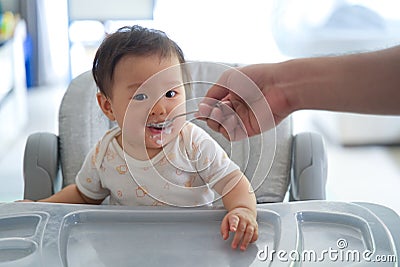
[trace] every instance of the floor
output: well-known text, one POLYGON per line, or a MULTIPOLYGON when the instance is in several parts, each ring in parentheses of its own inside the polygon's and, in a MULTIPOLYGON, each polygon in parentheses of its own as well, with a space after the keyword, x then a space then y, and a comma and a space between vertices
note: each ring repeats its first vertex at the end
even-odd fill
MULTIPOLYGON (((400 146, 370 146, 344 147, 330 142, 327 137, 325 141, 328 158, 328 172, 327 199, 335 201, 360 201, 377 203, 391 208, 400 214, 400 204, 398 190, 400 186, 400 146)), ((7 156, 0 159, 0 202, 5 202, 17 200, 23 198, 23 178, 22 167, 25 142, 30 133, 41 131, 57 133, 57 123, 58 109, 66 86, 59 86, 28 90, 28 122, 25 129, 16 142, 10 145, 10 150, 7 156)), ((295 131, 320 131, 304 115, 295 114, 295 131)))

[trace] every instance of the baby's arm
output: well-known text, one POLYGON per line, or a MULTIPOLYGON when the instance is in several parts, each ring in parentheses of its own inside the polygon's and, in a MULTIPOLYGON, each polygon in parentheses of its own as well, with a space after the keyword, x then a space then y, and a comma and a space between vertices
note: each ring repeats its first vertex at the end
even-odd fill
POLYGON ((229 232, 236 232, 232 244, 232 248, 236 249, 241 240, 240 250, 245 250, 250 242, 255 242, 258 238, 258 225, 256 220, 257 216, 255 193, 251 191, 251 187, 249 181, 241 171, 236 170, 225 177, 214 186, 215 190, 223 196, 222 200, 225 207, 228 211, 221 224, 221 233, 224 240, 226 240, 229 236, 229 232))
POLYGON ((60 203, 81 204, 100 204, 103 200, 104 199, 97 200, 88 198, 80 192, 75 184, 71 184, 55 194, 49 197, 44 199, 38 200, 38 202, 47 202, 60 203))

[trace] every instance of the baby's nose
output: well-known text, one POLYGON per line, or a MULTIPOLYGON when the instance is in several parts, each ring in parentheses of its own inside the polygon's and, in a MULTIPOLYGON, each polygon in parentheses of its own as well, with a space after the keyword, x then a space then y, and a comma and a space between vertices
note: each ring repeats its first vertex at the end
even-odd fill
POLYGON ((156 116, 158 116, 166 114, 166 109, 164 104, 160 103, 162 101, 158 101, 154 106, 151 111, 151 115, 156 116))

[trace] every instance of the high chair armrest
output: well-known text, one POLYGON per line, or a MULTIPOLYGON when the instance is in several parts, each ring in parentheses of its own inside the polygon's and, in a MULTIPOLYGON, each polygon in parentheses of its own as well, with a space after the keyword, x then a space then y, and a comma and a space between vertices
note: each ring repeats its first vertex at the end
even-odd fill
POLYGON ((55 134, 47 133, 34 133, 28 137, 25 149, 24 156, 23 172, 24 180, 24 199, 37 200, 51 196, 55 192, 55 187, 59 187, 60 181, 58 169, 58 138, 55 134))
POLYGON ((290 200, 326 200, 326 195, 325 191, 327 175, 327 158, 324 143, 322 137, 316 133, 306 132, 295 135, 293 142, 292 161, 293 165, 292 169, 290 189, 290 200))

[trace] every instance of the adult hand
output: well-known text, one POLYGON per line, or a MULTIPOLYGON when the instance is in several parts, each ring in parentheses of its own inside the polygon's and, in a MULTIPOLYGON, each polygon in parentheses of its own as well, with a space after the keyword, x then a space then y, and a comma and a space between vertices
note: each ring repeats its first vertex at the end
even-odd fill
POLYGON ((276 86, 274 75, 276 64, 258 64, 235 69, 230 69, 223 73, 218 81, 208 91, 204 99, 199 105, 199 109, 198 118, 205 120, 210 128, 222 134, 229 140, 233 141, 242 139, 246 137, 255 135, 272 128, 290 114, 291 110, 286 96, 283 91, 276 86))

